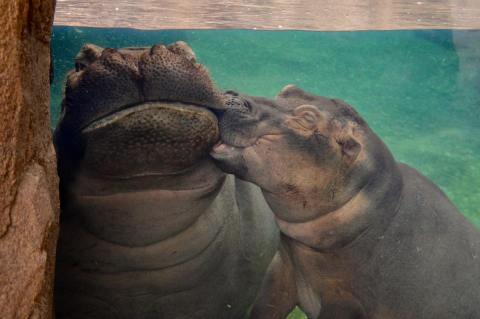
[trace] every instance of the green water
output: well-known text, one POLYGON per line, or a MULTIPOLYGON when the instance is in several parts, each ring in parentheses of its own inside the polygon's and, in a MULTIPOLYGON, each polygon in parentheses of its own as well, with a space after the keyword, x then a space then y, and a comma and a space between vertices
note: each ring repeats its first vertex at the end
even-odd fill
MULTIPOLYGON (((195 51, 200 62, 207 66, 218 85, 225 89, 233 89, 247 94, 273 97, 284 85, 292 83, 319 95, 342 98, 355 107, 369 124, 386 143, 397 159, 416 168, 440 186, 463 213, 476 225, 480 225, 480 31, 392 31, 370 32, 319 32, 279 31, 272 32, 231 30, 203 31, 140 31, 120 29, 96 29, 56 27, 54 31, 53 48, 55 71, 55 80, 52 87, 52 126, 56 123, 66 71, 73 68, 73 58, 84 43, 93 43, 106 47, 149 46, 158 42, 169 43, 179 40, 186 41, 195 51)), ((290 318, 303 318, 297 312, 290 318)))

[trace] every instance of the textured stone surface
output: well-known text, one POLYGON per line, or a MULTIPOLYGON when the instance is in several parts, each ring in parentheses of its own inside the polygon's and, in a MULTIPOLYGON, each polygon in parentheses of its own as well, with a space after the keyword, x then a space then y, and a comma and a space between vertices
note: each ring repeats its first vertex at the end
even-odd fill
POLYGON ((2 28, 0 32, 0 114, 0 206, 0 313, 3 318, 51 318, 51 303, 53 270, 58 222, 58 189, 54 154, 51 142, 51 132, 49 118, 49 78, 50 56, 49 48, 51 28, 55 3, 51 0, 0 1, 0 20, 2 28))

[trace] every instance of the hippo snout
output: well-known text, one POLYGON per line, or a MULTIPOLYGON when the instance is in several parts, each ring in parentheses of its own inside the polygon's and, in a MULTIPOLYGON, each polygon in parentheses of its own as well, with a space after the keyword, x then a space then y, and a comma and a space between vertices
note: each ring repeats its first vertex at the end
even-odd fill
POLYGON ((70 149, 69 153, 75 153, 75 161, 82 162, 83 166, 109 176, 129 176, 133 174, 170 174, 187 169, 207 157, 210 149, 218 139, 218 128, 217 119, 210 110, 225 108, 224 94, 217 90, 206 68, 196 62, 195 54, 185 42, 178 42, 167 46, 158 44, 148 48, 104 48, 91 44, 84 45, 75 59, 75 68, 69 72, 65 90, 65 97, 62 103, 62 116, 56 131, 56 143, 58 152, 63 153, 65 149, 70 149))

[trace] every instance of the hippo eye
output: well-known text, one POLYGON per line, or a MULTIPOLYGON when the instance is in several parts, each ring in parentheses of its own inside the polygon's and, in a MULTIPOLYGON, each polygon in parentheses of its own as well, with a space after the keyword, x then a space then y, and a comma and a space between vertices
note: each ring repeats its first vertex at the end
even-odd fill
POLYGON ((252 107, 250 103, 250 102, 245 100, 243 103, 244 109, 245 107, 248 111, 252 111, 252 107))

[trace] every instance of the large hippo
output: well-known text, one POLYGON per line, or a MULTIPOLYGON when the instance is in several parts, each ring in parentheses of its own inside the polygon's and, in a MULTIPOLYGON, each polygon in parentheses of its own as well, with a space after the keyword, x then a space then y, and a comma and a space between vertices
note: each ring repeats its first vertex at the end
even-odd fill
POLYGON ((271 264, 250 318, 283 319, 297 303, 310 318, 361 319, 467 319, 480 318, 480 233, 462 216, 439 188, 413 168, 395 161, 388 149, 357 113, 346 103, 309 94, 294 86, 286 86, 274 100, 237 95, 232 95, 230 106, 220 118, 221 142, 214 147, 212 154, 225 170, 260 186, 282 232, 280 248, 271 264))
POLYGON ((179 42, 170 46, 156 45, 151 48, 104 49, 93 45, 85 45, 76 58, 75 69, 68 74, 60 121, 55 132, 55 139, 61 183, 62 216, 58 250, 55 293, 57 318, 141 319, 145 318, 244 318, 254 300, 264 274, 277 248, 278 231, 259 189, 219 170, 207 153, 218 138, 217 118, 202 105, 220 109, 225 102, 213 85, 206 70, 196 62, 194 53, 185 43, 179 42))

